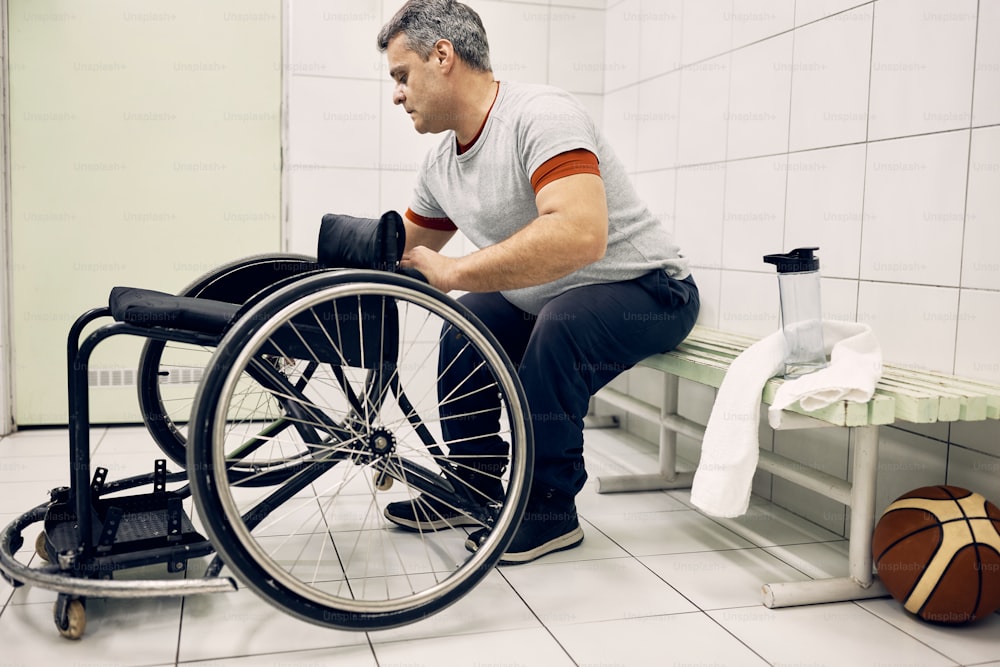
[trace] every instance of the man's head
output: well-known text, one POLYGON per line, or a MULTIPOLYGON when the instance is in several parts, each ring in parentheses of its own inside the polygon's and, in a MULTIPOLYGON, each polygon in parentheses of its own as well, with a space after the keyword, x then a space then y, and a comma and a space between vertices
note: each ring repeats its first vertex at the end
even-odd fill
POLYGON ((415 52, 425 61, 432 56, 439 41, 443 39, 451 43, 455 53, 473 70, 484 72, 491 71, 489 47, 485 30, 478 14, 465 4, 452 0, 409 0, 380 31, 377 40, 378 49, 385 53, 394 37, 403 34, 406 47, 415 52))
POLYGON ((489 60, 489 50, 484 28, 478 15, 466 5, 452 0, 409 0, 381 30, 378 37, 378 47, 387 54, 390 77, 396 82, 392 101, 405 109, 419 133, 436 133, 448 130, 463 131, 470 122, 479 123, 483 112, 468 101, 481 102, 485 93, 492 91, 493 77, 489 60))

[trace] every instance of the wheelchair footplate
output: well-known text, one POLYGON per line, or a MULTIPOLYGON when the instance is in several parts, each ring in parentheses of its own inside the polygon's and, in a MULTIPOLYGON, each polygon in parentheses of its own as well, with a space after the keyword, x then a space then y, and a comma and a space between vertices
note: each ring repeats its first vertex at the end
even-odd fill
POLYGON ((213 553, 210 542, 196 531, 183 506, 183 496, 165 489, 165 469, 163 461, 157 461, 157 471, 154 475, 154 492, 116 497, 100 497, 107 471, 101 467, 97 469, 91 488, 93 498, 91 503, 92 553, 81 558, 76 515, 69 498, 58 497, 47 510, 44 522, 44 551, 50 561, 79 575, 107 579, 117 570, 166 562, 168 572, 181 572, 187 568, 187 560, 213 553))
POLYGON ((127 569, 164 564, 168 573, 184 573, 190 559, 213 554, 214 549, 209 540, 198 532, 183 507, 183 501, 190 494, 166 490, 166 461, 157 460, 155 473, 133 479, 153 482, 152 492, 115 495, 122 490, 136 487, 135 483, 112 483, 105 486, 107 469, 97 467, 89 492, 90 541, 81 540, 74 492, 67 486, 50 491, 50 501, 31 510, 9 525, 0 537, 0 564, 5 578, 16 587, 28 583, 60 592, 54 608, 54 620, 61 635, 74 640, 82 636, 85 626, 85 597, 131 597, 179 596, 199 593, 236 591, 233 579, 207 574, 201 578, 174 577, 167 579, 115 579, 115 574, 127 569), (13 555, 23 546, 22 530, 38 521, 44 525, 34 544, 36 559, 31 567, 16 560, 13 555))

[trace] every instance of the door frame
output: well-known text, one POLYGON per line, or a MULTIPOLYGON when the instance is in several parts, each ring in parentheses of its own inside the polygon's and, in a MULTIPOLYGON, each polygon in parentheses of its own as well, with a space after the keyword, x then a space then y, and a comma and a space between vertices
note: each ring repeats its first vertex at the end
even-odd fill
POLYGON ((8 37, 8 0, 0 0, 0 269, 3 273, 3 278, 0 282, 0 436, 14 431, 13 413, 14 398, 13 383, 13 340, 11 324, 11 304, 13 269, 11 262, 11 229, 9 132, 9 111, 8 82, 9 60, 8 37))

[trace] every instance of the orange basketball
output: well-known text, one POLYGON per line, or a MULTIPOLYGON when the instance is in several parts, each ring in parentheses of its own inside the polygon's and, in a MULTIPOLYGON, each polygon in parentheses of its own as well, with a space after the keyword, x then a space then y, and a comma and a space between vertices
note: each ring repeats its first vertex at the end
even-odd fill
POLYGON ((945 624, 962 624, 981 619, 1000 608, 1000 509, 979 494, 959 487, 943 485, 916 489, 899 497, 884 511, 875 528, 872 547, 873 557, 880 579, 893 597, 904 605, 905 609, 926 621, 945 624))

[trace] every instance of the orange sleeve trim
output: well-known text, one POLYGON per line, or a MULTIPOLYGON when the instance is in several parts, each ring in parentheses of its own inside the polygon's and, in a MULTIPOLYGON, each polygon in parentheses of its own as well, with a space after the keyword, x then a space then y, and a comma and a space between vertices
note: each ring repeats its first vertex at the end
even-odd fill
POLYGON ((456 231, 457 227, 448 217, 440 218, 436 218, 428 217, 417 214, 410 209, 405 212, 406 218, 416 225, 425 228, 440 231, 456 231))
POLYGON ((585 149, 577 149, 562 153, 548 160, 535 170, 531 177, 531 184, 536 194, 546 185, 556 180, 572 175, 585 173, 600 176, 599 162, 595 154, 585 149))

